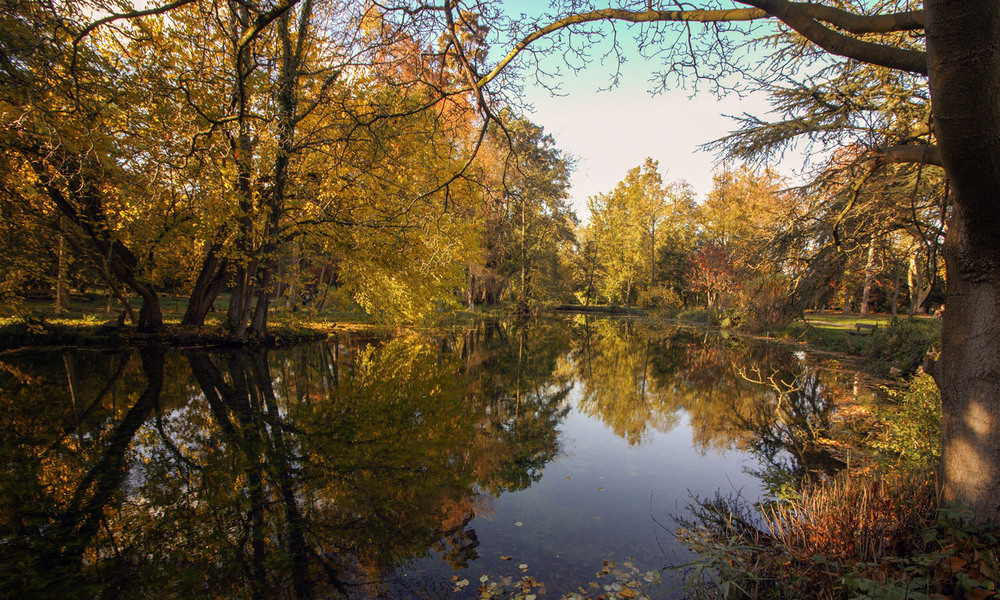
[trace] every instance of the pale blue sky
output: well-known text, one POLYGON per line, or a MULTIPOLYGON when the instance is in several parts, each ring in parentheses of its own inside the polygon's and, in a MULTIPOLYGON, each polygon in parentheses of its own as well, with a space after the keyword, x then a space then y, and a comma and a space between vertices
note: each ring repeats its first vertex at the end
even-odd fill
MULTIPOLYGON (((750 114, 767 117, 768 104, 762 96, 743 98, 731 96, 720 99, 704 91, 691 98, 691 90, 677 89, 651 96, 649 78, 658 65, 644 63, 634 51, 628 54, 630 39, 623 25, 619 30, 619 40, 625 46, 628 59, 620 85, 611 91, 599 91, 608 84, 610 69, 596 63, 578 74, 565 76, 561 81, 563 96, 553 97, 545 88, 528 86, 524 98, 536 108, 526 116, 554 136, 559 147, 577 157, 577 168, 572 180, 571 197, 578 216, 587 219, 586 198, 611 189, 631 168, 640 165, 647 156, 658 160, 666 180, 688 180, 700 199, 711 190, 713 169, 719 159, 714 153, 698 149, 701 145, 719 138, 736 128, 736 122, 724 115, 750 114)), ((545 3, 538 0, 516 0, 504 2, 504 8, 512 14, 541 10, 545 3)), ((801 155, 788 156, 777 168, 787 175, 802 164, 801 155)), ((554 58, 549 67, 554 69, 559 59, 554 58)))
POLYGON ((544 89, 528 88, 526 97, 537 109, 528 117, 554 136, 559 147, 577 157, 577 168, 572 179, 571 196, 579 217, 586 218, 586 197, 609 190, 632 168, 640 165, 647 156, 658 160, 665 180, 685 180, 691 184, 700 199, 711 190, 713 166, 718 162, 714 153, 700 150, 699 146, 723 136, 736 127, 734 121, 722 115, 746 112, 761 115, 767 110, 767 103, 759 98, 743 99, 728 97, 720 100, 705 92, 690 99, 688 90, 675 90, 652 97, 646 90, 648 86, 645 80, 627 81, 614 90, 599 92, 593 80, 566 81, 567 96, 553 97, 544 89))

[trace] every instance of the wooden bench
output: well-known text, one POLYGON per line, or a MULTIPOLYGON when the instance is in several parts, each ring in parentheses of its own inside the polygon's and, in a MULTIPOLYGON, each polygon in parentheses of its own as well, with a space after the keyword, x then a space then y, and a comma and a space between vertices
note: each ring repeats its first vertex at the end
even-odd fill
POLYGON ((875 333, 879 326, 875 324, 855 323, 855 331, 848 331, 848 335, 863 336, 869 336, 875 333))

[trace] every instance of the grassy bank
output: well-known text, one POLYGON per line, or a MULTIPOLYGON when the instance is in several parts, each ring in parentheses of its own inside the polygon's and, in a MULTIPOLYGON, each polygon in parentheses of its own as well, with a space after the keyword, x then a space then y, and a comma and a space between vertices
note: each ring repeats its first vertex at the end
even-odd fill
MULTIPOLYGON (((154 334, 140 334, 122 315, 122 308, 116 304, 109 310, 106 298, 76 297, 67 312, 56 315, 51 300, 21 300, 16 305, 0 308, 0 350, 29 346, 110 346, 156 344, 185 346, 190 345, 222 345, 232 343, 222 326, 224 311, 210 312, 203 326, 193 327, 179 325, 187 307, 187 298, 166 296, 160 298, 165 329, 154 334)), ((339 329, 376 327, 371 318, 362 312, 328 311, 321 313, 305 310, 291 311, 276 309, 269 314, 268 334, 264 339, 248 340, 249 344, 278 346, 322 338, 339 329)), ((227 300, 220 297, 219 306, 226 306, 227 300)), ((136 308, 140 303, 135 299, 132 303, 136 308)))

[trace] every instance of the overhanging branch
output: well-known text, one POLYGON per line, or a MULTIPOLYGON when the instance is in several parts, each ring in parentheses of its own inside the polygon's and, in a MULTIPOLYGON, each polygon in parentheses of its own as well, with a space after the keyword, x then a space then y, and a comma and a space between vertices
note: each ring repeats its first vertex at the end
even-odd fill
POLYGON ((602 21, 621 21, 630 23, 697 22, 703 23, 744 22, 776 18, 828 52, 864 62, 920 74, 927 75, 926 56, 924 52, 864 41, 836 31, 823 23, 853 34, 904 32, 923 30, 923 10, 875 15, 860 15, 822 4, 792 2, 788 0, 738 0, 754 8, 732 9, 697 9, 668 11, 660 10, 633 11, 609 8, 568 15, 536 29, 516 43, 509 53, 487 74, 478 80, 477 86, 482 87, 497 77, 513 60, 533 43, 549 34, 571 26, 602 21))
POLYGON ((940 166, 939 167, 943 166, 940 151, 937 145, 909 144, 911 145, 900 145, 883 148, 876 150, 879 156, 877 160, 881 164, 890 163, 913 163, 940 166))
MULTIPOLYGON (((926 52, 865 41, 838 32, 820 23, 817 16, 811 14, 810 4, 803 4, 786 0, 738 0, 742 3, 764 10, 804 37, 830 53, 867 63, 924 75, 928 73, 926 52)), ((846 26, 849 22, 841 17, 840 19, 846 26)), ((859 18, 864 18, 857 15, 852 16, 859 18)), ((828 17, 837 17, 832 14, 828 17)))

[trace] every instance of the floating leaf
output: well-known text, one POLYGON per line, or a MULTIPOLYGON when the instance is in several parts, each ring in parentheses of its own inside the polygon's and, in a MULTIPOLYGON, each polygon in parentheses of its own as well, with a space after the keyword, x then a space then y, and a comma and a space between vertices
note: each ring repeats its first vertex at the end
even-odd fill
POLYGON ((500 558, 500 560, 508 561, 512 560, 512 557, 508 555, 502 555, 498 558, 500 558))

